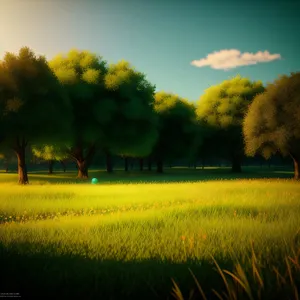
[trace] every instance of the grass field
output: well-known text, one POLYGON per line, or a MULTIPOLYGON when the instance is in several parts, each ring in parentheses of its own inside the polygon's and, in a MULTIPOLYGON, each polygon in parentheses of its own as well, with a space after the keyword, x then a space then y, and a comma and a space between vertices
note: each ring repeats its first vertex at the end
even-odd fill
POLYGON ((233 175, 226 168, 200 170, 186 169, 166 170, 166 174, 132 172, 125 174, 121 170, 109 175, 102 171, 91 171, 90 176, 99 178, 99 183, 94 185, 75 179, 75 173, 60 173, 49 176, 44 172, 29 174, 30 186, 17 186, 17 174, 0 174, 1 199, 0 204, 0 261, 1 269, 0 292, 20 293, 23 299, 130 299, 201 299, 202 288, 208 299, 225 299, 224 292, 232 299, 238 294, 238 299, 297 299, 300 281, 300 183, 289 179, 292 175, 291 170, 275 169, 245 168, 245 174, 233 175), (220 267, 236 274, 238 278, 234 280, 230 274, 218 271, 214 258, 220 267), (239 262, 242 268, 236 267, 239 262))

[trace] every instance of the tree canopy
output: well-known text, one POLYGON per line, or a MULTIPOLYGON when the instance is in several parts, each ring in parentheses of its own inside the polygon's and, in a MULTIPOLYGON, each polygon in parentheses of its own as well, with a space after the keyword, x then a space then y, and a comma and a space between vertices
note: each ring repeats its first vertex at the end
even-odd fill
POLYGON ((210 129, 211 133, 210 137, 206 140, 219 155, 228 158, 232 161, 232 171, 237 172, 241 172, 241 160, 243 152, 242 122, 248 107, 256 95, 264 91, 264 88, 261 81, 251 81, 247 78, 242 78, 240 75, 224 81, 218 85, 208 88, 199 100, 196 112, 199 119, 210 129))
POLYGON ((246 154, 253 156, 257 153, 261 153, 265 158, 269 158, 273 154, 280 152, 283 156, 290 155, 294 162, 295 173, 294 177, 299 180, 300 168, 300 96, 300 72, 293 73, 289 76, 282 76, 273 83, 268 85, 265 92, 255 97, 254 101, 250 106, 243 123, 243 132, 244 134, 246 154))
POLYGON ((109 91, 109 97, 114 100, 114 104, 116 109, 113 121, 109 125, 109 131, 108 129, 109 138, 107 142, 107 149, 113 153, 129 157, 145 157, 151 152, 158 136, 157 129, 157 124, 158 120, 153 107, 154 101, 155 86, 149 82, 144 74, 136 70, 127 62, 123 60, 116 64, 110 65, 105 80, 106 86, 109 91))
POLYGON ((195 106, 187 101, 189 100, 180 97, 174 94, 168 93, 162 91, 155 94, 155 99, 154 108, 159 117, 159 137, 153 151, 152 155, 158 164, 158 172, 162 172, 162 163, 166 158, 171 159, 179 158, 190 155, 193 147, 196 135, 196 121, 195 106))

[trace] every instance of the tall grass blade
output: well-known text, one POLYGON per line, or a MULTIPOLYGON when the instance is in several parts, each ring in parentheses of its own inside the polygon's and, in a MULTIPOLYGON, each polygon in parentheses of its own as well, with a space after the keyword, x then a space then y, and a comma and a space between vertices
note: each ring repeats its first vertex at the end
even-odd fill
POLYGON ((189 270, 196 284, 201 295, 203 299, 203 300, 207 300, 207 299, 203 290, 197 279, 189 267, 189 270))
POLYGON ((254 250, 254 243, 255 242, 251 241, 252 260, 252 267, 253 273, 253 277, 257 279, 259 283, 261 288, 263 289, 264 288, 264 284, 262 279, 259 273, 257 266, 257 260, 254 250))
POLYGON ((230 288, 229 284, 224 274, 216 261, 212 255, 210 255, 214 262, 218 270, 218 271, 222 278, 226 287, 228 294, 230 299, 234 299, 233 295, 232 297, 232 292, 230 288))
POLYGON ((254 300, 248 280, 245 273, 242 268, 240 264, 238 264, 236 268, 237 276, 231 272, 227 271, 228 270, 223 270, 224 272, 225 273, 229 275, 239 283, 244 289, 248 296, 251 300, 254 300))
POLYGON ((273 266, 273 269, 276 275, 277 281, 277 283, 280 287, 282 282, 283 285, 284 284, 286 284, 286 280, 285 279, 279 272, 277 268, 273 266), (281 284, 279 281, 279 278, 281 280, 281 284))
POLYGON ((299 300, 299 296, 297 286, 295 285, 292 273, 291 267, 288 258, 287 260, 287 256, 285 259, 287 266, 289 276, 291 284, 293 288, 295 296, 295 300, 299 300))
POLYGON ((224 299, 216 290, 212 289, 213 293, 221 300, 225 300, 224 299))
POLYGON ((179 287, 173 279, 171 279, 173 283, 174 287, 172 289, 173 292, 171 293, 176 300, 184 300, 184 298, 181 292, 179 287))

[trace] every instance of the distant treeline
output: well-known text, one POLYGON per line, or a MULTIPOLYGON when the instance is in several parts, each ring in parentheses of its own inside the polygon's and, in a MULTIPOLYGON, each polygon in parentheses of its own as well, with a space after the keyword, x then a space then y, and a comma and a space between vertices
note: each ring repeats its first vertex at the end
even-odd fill
POLYGON ((28 184, 28 167, 37 166, 37 158, 46 161, 51 175, 55 162, 59 162, 64 169, 76 163, 79 178, 88 178, 88 171, 91 166, 105 166, 107 173, 122 165, 126 172, 132 168, 132 162, 138 163, 140 170, 149 169, 162 173, 165 166, 179 165, 200 166, 229 164, 232 172, 242 172, 242 165, 261 165, 265 159, 272 158, 272 163, 280 165, 293 162, 294 168, 294 179, 300 178, 300 73, 293 73, 289 76, 282 76, 267 87, 263 86, 262 82, 236 76, 206 90, 196 103, 190 101, 172 93, 156 92, 156 86, 148 81, 145 74, 137 70, 124 60, 110 65, 101 57, 88 51, 72 50, 65 55, 59 55, 48 62, 44 56, 37 56, 29 48, 23 47, 17 55, 7 52, 0 64, 0 144, 5 169, 9 170, 14 155, 17 165, 20 184, 28 184))

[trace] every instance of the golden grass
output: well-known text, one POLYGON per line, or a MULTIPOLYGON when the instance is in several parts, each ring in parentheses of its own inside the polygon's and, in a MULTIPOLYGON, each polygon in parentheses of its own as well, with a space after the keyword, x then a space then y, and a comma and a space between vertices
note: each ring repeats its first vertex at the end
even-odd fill
MULTIPOLYGON (((295 299, 299 299, 295 278, 299 272, 299 260, 298 251, 300 244, 299 234, 300 226, 300 184, 291 180, 236 180, 234 181, 223 181, 183 183, 103 184, 94 185, 86 184, 14 186, 0 182, 1 193, 0 210, 0 243, 7 249, 12 249, 21 253, 46 253, 50 255, 74 255, 97 260, 138 261, 153 259, 175 263, 193 261, 198 263, 213 260, 226 288, 226 292, 213 291, 218 299, 239 299, 238 295, 242 291, 248 295, 249 299, 258 299, 265 288, 263 272, 270 264, 279 286, 288 284, 292 288, 295 299), (232 271, 223 269, 218 265, 217 260, 229 260, 236 262, 236 268, 232 271), (287 273, 283 274, 274 263, 285 258, 287 273), (254 282, 258 293, 253 293, 254 282)), ((177 299, 185 299, 178 285, 173 278, 173 295, 177 299)), ((204 290, 191 271, 200 295, 206 300, 204 290)))

